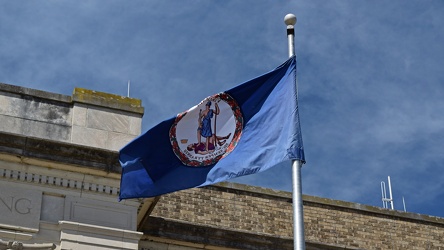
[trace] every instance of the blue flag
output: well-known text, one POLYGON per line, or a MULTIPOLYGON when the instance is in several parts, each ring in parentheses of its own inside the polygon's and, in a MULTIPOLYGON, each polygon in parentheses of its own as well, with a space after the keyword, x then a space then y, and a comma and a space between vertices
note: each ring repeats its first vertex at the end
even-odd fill
POLYGON ((162 122, 135 139, 120 150, 119 159, 122 166, 122 173, 120 191, 120 199, 152 197, 180 190, 208 185, 245 175, 252 174, 266 170, 282 162, 298 160, 305 162, 299 118, 296 83, 296 58, 293 56, 275 70, 239 85, 229 90, 209 97, 190 109, 172 118, 162 122))

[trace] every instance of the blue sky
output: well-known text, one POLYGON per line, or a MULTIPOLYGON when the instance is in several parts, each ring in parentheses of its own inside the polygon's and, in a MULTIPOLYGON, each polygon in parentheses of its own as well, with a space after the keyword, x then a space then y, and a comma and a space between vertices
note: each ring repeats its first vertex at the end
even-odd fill
MULTIPOLYGON (((146 111, 143 120, 144 131, 161 121, 189 108, 208 96, 220 92, 271 70, 288 58, 286 28, 282 19, 288 13, 295 13, 298 19, 296 26, 296 51, 298 58, 298 75, 300 116, 307 163, 302 169, 303 193, 318 196, 382 207, 380 182, 391 176, 396 209, 402 209, 402 197, 406 198, 406 211, 444 217, 444 2, 423 0, 361 1, 350 0, 332 1, 309 0, 305 1, 226 0, 222 1, 198 0, 144 1, 8 1, 0 0, 0 82, 69 95, 76 86, 121 95, 127 95, 127 81, 131 81, 131 97, 142 99, 146 111)), ((291 191, 291 167, 279 166, 263 173, 240 178, 235 181, 249 184, 291 191)))

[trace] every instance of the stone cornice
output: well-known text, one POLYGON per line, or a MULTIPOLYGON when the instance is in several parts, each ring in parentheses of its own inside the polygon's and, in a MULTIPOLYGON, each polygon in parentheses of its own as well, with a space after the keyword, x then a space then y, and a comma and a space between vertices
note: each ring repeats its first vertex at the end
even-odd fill
POLYGON ((35 97, 46 100, 61 102, 71 105, 76 102, 90 104, 97 106, 119 110, 122 110, 138 114, 143 116, 144 110, 140 99, 132 98, 96 91, 80 88, 75 88, 71 96, 48 92, 45 91, 17 86, 4 83, 0 83, 0 91, 1 91, 18 95, 22 95, 35 97))
POLYGON ((54 141, 1 132, 0 133, 0 160, 10 162, 10 164, 5 164, 0 167, 0 177, 9 181, 33 183, 43 185, 55 186, 99 193, 117 196, 119 191, 118 181, 120 177, 121 168, 118 161, 118 153, 114 151, 105 150, 73 144, 54 141), (100 181, 95 177, 101 177, 114 180, 113 182, 105 181, 107 182, 100 181), (30 166, 44 167, 39 170, 30 166), (73 173, 66 176, 65 172, 73 173))
POLYGON ((52 93, 44 91, 18 86, 2 83, 0 83, 0 91, 2 91, 14 94, 30 96, 37 97, 43 99, 61 102, 67 103, 71 103, 73 101, 72 100, 71 96, 64 95, 60 94, 52 93))
MULTIPOLYGON (((56 187, 105 195, 118 196, 120 189, 119 183, 120 181, 121 167, 118 160, 118 152, 74 144, 55 141, 2 132, 0 132, 0 162, 9 162, 6 164, 0 164, 0 179, 15 182, 22 182, 31 184, 44 185, 48 187, 56 187)), ((154 198, 147 199, 135 199, 123 201, 121 203, 141 203, 139 208, 138 215, 140 221, 147 216, 145 215, 150 213, 156 203, 154 198)))
MULTIPOLYGON (((38 138, 24 136, 10 133, 0 132, 0 153, 10 154, 20 157, 35 158, 52 162, 65 164, 75 166, 79 168, 86 168, 106 173, 112 173, 120 175, 121 169, 118 159, 118 152, 89 147, 70 143, 66 143, 38 138)), ((80 169, 78 171, 82 172, 82 170, 80 169)))
POLYGON ((141 115, 142 117, 144 113, 144 109, 142 106, 141 100, 107 93, 80 88, 75 88, 73 94, 72 98, 73 102, 77 102, 82 103, 94 105, 102 107, 110 108, 119 110, 123 110, 141 115))
POLYGON ((56 245, 53 243, 43 243, 37 244, 39 243, 33 244, 25 244, 21 242, 17 241, 4 241, 0 240, 0 250, 29 250, 33 249, 46 250, 51 250, 56 248, 56 245))

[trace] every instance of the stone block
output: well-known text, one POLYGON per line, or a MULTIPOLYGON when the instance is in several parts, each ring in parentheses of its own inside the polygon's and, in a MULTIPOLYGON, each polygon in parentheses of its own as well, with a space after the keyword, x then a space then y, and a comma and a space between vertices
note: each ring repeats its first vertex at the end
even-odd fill
POLYGON ((140 99, 131 98, 112 94, 80 88, 75 88, 72 97, 73 102, 76 102, 88 104, 100 107, 106 107, 118 110, 124 110, 128 112, 135 113, 143 115, 144 111, 142 104, 140 99))
POLYGON ((61 249, 103 250, 110 249, 138 249, 138 241, 143 234, 135 231, 121 230, 113 228, 97 226, 88 224, 65 221, 60 221, 61 233, 61 249))
POLYGON ((31 96, 19 96, 15 94, 9 93, 7 94, 3 93, 0 97, 0 104, 2 104, 2 108, 0 108, 0 114, 27 119, 62 125, 69 126, 71 123, 71 109, 69 104, 62 102, 35 97, 31 96))
POLYGON ((120 111, 114 111, 109 109, 90 107, 87 111, 87 122, 86 127, 91 128, 102 130, 124 133, 128 133, 129 123, 129 119, 128 115, 120 111))
POLYGON ((43 243, 47 243, 51 242, 57 244, 59 244, 60 238, 60 231, 59 226, 57 221, 57 223, 49 222, 51 223, 41 222, 40 225, 40 229, 38 233, 34 236, 33 241, 34 242, 43 243))
POLYGON ((73 114, 72 121, 73 125, 84 127, 86 127, 87 113, 87 108, 85 105, 76 103, 73 107, 73 114))
POLYGON ((130 116, 129 119, 129 128, 128 133, 131 135, 135 135, 137 136, 141 134, 142 124, 142 118, 140 117, 130 116))
POLYGON ((132 135, 125 134, 112 132, 109 132, 108 135, 108 141, 107 145, 108 149, 117 151, 119 150, 128 143, 133 140, 136 136, 132 135))
POLYGON ((18 107, 14 107, 10 104, 12 104, 13 100, 18 100, 20 99, 20 95, 12 93, 4 92, 0 91, 0 114, 5 115, 11 116, 14 112, 14 110, 18 107))
POLYGON ((2 131, 10 133, 21 134, 22 128, 23 119, 15 117, 12 117, 7 115, 1 114, 0 117, 0 131, 2 131))
POLYGON ((43 221, 54 222, 58 223, 58 221, 63 220, 64 212, 64 198, 59 196, 43 195, 42 209, 41 214, 41 220, 43 221))
POLYGON ((11 133, 20 134, 27 136, 35 137, 54 140, 67 142, 70 141, 71 129, 69 126, 45 122, 34 120, 25 119, 25 118, 0 115, 1 122, 0 123, 0 131, 11 133))
POLYGON ((73 126, 72 129, 71 142, 74 143, 91 147, 95 147, 107 149, 108 133, 107 131, 97 129, 85 128, 86 127, 73 126))
POLYGON ((82 198, 67 196, 65 199, 65 203, 64 220, 68 220, 70 221, 90 224, 121 229, 132 230, 136 230, 136 220, 137 208, 109 202, 103 201, 82 199, 82 198))
POLYGON ((53 140, 66 142, 70 141, 71 131, 71 127, 63 125, 39 121, 35 120, 31 120, 23 119, 21 126, 21 134, 28 136, 41 138, 53 140))
POLYGON ((33 189, 28 189, 12 183, 0 182, 0 224, 2 224, 4 228, 18 228, 22 231, 31 231, 39 229, 40 216, 42 201, 42 191, 33 189))

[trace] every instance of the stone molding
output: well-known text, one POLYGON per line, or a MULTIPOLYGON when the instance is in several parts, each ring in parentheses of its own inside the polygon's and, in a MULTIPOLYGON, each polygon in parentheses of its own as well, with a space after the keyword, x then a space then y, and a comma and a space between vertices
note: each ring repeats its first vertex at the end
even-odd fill
POLYGON ((138 99, 117 95, 96 91, 86 89, 82 88, 75 88, 73 92, 72 99, 73 102, 83 103, 92 105, 120 110, 124 110, 130 112, 142 115, 144 114, 144 109, 142 106, 142 100, 138 99))
POLYGON ((61 239, 61 249, 131 249, 135 249, 138 247, 138 243, 143 234, 140 232, 92 225, 67 221, 60 221, 59 224, 61 232, 60 241, 61 239))
POLYGON ((85 232, 92 233, 100 235, 112 236, 115 237, 124 238, 134 240, 138 240, 142 237, 143 233, 141 232, 134 231, 122 229, 119 229, 107 227, 81 223, 69 221, 61 221, 60 220, 59 225, 62 230, 72 230, 80 232, 85 232))
POLYGON ((141 100, 139 99, 127 97, 81 88, 75 88, 71 96, 48 92, 4 83, 0 83, 0 90, 9 93, 40 98, 64 103, 71 104, 75 102, 88 104, 120 110, 122 110, 143 115, 144 111, 141 100))
POLYGON ((63 165, 72 165, 81 168, 87 168, 91 170, 97 170, 103 173, 112 173, 117 174, 115 178, 120 178, 121 168, 118 159, 118 152, 114 151, 69 143, 50 140, 3 132, 0 132, 0 153, 18 156, 24 158, 36 158, 41 160, 45 160, 56 163, 63 163, 63 165))
POLYGON ((52 93, 40 90, 23 87, 4 83, 0 83, 0 90, 5 92, 22 95, 32 96, 45 99, 61 102, 69 103, 73 102, 71 96, 64 95, 60 94, 52 93))
MULTIPOLYGON (((38 230, 34 230, 34 232, 30 233, 21 232, 24 230, 20 228, 22 230, 20 231, 16 231, 15 230, 16 228, 10 228, 15 231, 7 230, 0 230, 0 239, 5 238, 17 240, 22 241, 26 241, 32 239, 37 231, 38 230)), ((8 225, 0 225, 0 228, 8 228, 8 225)), ((30 230, 25 229, 25 231, 29 231, 30 230)))
POLYGON ((65 188, 78 189, 84 191, 88 191, 116 196, 117 197, 120 189, 119 187, 95 183, 92 181, 78 180, 70 178, 68 175, 66 177, 62 177, 55 175, 45 174, 41 174, 36 172, 15 170, 2 167, 0 167, 0 178, 4 178, 10 181, 16 181, 32 183, 46 185, 56 187, 61 187, 65 188))
POLYGON ((56 246, 54 243, 50 243, 30 244, 25 244, 21 242, 17 241, 4 241, 0 240, 0 250, 29 250, 33 249, 44 250, 51 250, 56 248, 56 246))
POLYGON ((17 135, 8 133, 0 132, 0 161, 5 161, 5 163, 0 165, 0 177, 9 181, 31 183, 55 187, 60 187, 105 194, 117 196, 120 190, 119 185, 120 173, 121 169, 118 162, 118 153, 113 151, 87 147, 79 145, 17 135), (96 177, 102 177, 108 179, 105 183, 96 177), (115 182, 114 186, 109 184, 110 181, 115 182))

